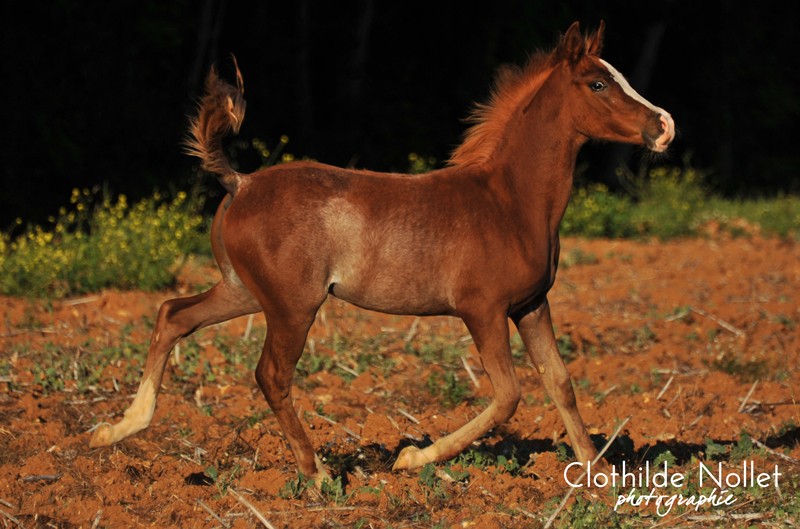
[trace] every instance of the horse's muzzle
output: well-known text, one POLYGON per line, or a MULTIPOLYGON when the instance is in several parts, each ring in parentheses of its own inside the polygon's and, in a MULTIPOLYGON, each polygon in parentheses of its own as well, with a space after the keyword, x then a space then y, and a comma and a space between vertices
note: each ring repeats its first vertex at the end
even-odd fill
POLYGON ((658 123, 658 133, 651 135, 646 131, 643 135, 646 144, 649 149, 660 153, 666 151, 668 147, 675 137, 675 127, 673 119, 669 113, 662 109, 658 108, 656 116, 658 123))

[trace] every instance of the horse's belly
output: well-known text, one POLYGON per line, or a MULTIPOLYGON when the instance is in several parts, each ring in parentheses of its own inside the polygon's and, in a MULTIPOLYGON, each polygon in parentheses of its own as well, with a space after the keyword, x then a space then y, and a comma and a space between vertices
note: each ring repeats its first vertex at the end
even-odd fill
POLYGON ((439 282, 428 283, 399 274, 388 276, 377 271, 375 274, 368 277, 363 277, 356 281, 333 281, 330 287, 331 293, 338 298, 363 308, 391 314, 418 315, 448 314, 453 312, 455 308, 453 301, 439 282))

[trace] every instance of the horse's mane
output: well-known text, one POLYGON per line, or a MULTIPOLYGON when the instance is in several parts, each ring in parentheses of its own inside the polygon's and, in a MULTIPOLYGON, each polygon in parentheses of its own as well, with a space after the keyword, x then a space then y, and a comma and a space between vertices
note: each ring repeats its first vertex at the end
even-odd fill
POLYGON ((448 162, 449 165, 459 165, 480 164, 488 161, 497 147, 509 122, 522 104, 528 101, 541 86, 555 65, 556 52, 538 52, 532 55, 524 68, 506 64, 498 69, 489 102, 476 104, 466 121, 473 124, 466 132, 462 143, 453 152, 448 162))

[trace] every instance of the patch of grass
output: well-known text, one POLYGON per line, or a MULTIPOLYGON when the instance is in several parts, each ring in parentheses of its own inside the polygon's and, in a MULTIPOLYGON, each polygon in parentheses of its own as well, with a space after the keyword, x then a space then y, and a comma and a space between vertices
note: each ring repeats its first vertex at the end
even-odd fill
POLYGON ((445 338, 437 336, 433 336, 430 341, 427 341, 421 344, 415 353, 420 357, 422 361, 428 364, 436 364, 450 366, 455 366, 460 365, 460 357, 465 355, 466 351, 465 347, 461 344, 445 338))
POLYGON ((524 362, 528 355, 523 341, 519 333, 517 331, 510 340, 510 346, 512 354, 513 359, 518 362, 524 362))
POLYGON ((722 351, 713 360, 705 362, 709 368, 729 374, 733 376, 742 382, 753 382, 756 380, 769 378, 770 370, 766 360, 760 359, 744 359, 741 353, 734 351, 722 351))
POLYGON ((115 381, 129 383, 139 380, 139 363, 133 359, 142 354, 144 345, 127 341, 123 334, 121 344, 112 346, 100 346, 95 340, 89 339, 77 346, 65 346, 51 342, 46 343, 38 350, 27 349, 21 356, 30 362, 30 371, 35 382, 45 395, 66 390, 73 390, 80 394, 88 392, 107 379, 103 377, 105 367, 122 360, 127 369, 122 380, 115 381))
POLYGON ((637 349, 642 349, 646 347, 652 343, 656 340, 656 335, 649 326, 645 324, 645 325, 639 328, 634 330, 634 344, 637 349))
POLYGON ((575 188, 561 225, 561 234, 594 238, 599 237, 621 238, 653 236, 664 239, 702 234, 707 226, 714 224, 714 230, 734 236, 749 236, 759 232, 765 235, 783 237, 800 236, 800 196, 781 195, 771 198, 733 200, 712 196, 706 184, 704 172, 692 167, 687 160, 682 167, 661 167, 653 169, 643 178, 624 170, 619 170, 628 194, 616 194, 600 183, 575 188))
POLYGON ((569 334, 564 334, 557 337, 556 342, 557 348, 565 363, 568 363, 575 359, 577 355, 577 348, 569 334))
POLYGON ((427 380, 426 386, 431 395, 440 397, 442 402, 446 407, 451 408, 456 406, 472 395, 470 384, 468 382, 460 380, 458 376, 454 371, 448 370, 442 372, 433 370, 427 380))
MULTIPOLYGON (((516 476, 520 473, 523 467, 519 462, 513 447, 511 453, 496 455, 486 450, 472 447, 467 450, 452 460, 451 463, 466 468, 474 467, 482 470, 486 470, 493 467, 496 474, 507 473, 516 476)), ((462 478, 455 481, 460 481, 465 478, 462 478)))
POLYGON ((603 502, 585 499, 579 494, 570 508, 563 510, 553 527, 561 529, 590 529, 601 528, 605 529, 620 528, 626 529, 638 526, 636 518, 628 515, 619 514, 603 502))
POLYGON ((425 465, 419 473, 418 482, 422 491, 423 498, 426 504, 443 505, 450 497, 446 484, 436 473, 436 467, 430 463, 425 465))
POLYGON ((560 266, 565 269, 575 266, 598 264, 600 259, 593 253, 585 251, 579 248, 573 248, 564 255, 560 256, 560 266))
POLYGON ((298 372, 303 376, 307 376, 322 371, 327 371, 332 368, 334 361, 330 356, 318 354, 307 353, 302 355, 297 366, 298 372))
POLYGON ((709 199, 705 212, 701 216, 702 222, 715 222, 719 224, 719 229, 727 232, 733 236, 746 236, 751 234, 755 228, 765 235, 788 237, 792 235, 798 235, 798 227, 800 227, 800 196, 779 195, 773 198, 760 198, 744 200, 727 200, 716 197, 709 199))
POLYGON ((306 478, 303 474, 298 473, 297 477, 287 481, 278 493, 279 497, 286 499, 298 499, 312 483, 312 479, 306 478))

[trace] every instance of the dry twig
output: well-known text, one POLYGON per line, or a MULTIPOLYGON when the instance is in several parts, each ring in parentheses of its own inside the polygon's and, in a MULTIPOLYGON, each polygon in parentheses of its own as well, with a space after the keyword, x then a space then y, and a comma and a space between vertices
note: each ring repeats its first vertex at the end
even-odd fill
POLYGON ((470 378, 472 382, 476 388, 480 388, 480 384, 472 368, 466 358, 466 356, 461 356, 461 361, 470 378))
POLYGON ((701 316, 705 317, 718 325, 724 329, 728 331, 737 336, 743 336, 745 333, 731 324, 714 315, 711 314, 701 309, 694 307, 690 307, 691 311, 696 313, 701 316))
POLYGON ((236 490, 229 486, 228 490, 237 501, 250 510, 253 515, 268 529, 276 529, 251 503, 239 494, 236 490))
POLYGON ((413 321, 404 339, 404 345, 407 347, 411 341, 415 338, 421 318, 417 316, 413 321))
POLYGON ((748 401, 752 395, 759 381, 760 380, 756 380, 753 384, 748 392, 742 401, 738 410, 738 413, 742 413, 748 401))
POLYGON ((400 408, 396 410, 402 415, 410 420, 415 424, 419 425, 420 421, 413 416, 407 412, 400 408))
POLYGON ((242 339, 246 342, 249 338, 252 330, 254 319, 255 314, 250 314, 247 321, 246 328, 243 335, 242 339))
POLYGON ((310 411, 306 413, 321 419, 329 423, 330 424, 338 426, 349 435, 354 438, 358 440, 362 440, 362 437, 343 425, 336 421, 320 414, 316 412, 310 411))
POLYGON ((752 439, 753 443, 760 448, 777 457, 786 461, 796 464, 800 464, 800 460, 786 455, 776 451, 770 448, 761 442, 756 439, 752 439))
POLYGON ((202 508, 208 513, 224 527, 227 528, 226 529, 230 527, 230 524, 220 517, 206 504, 199 498, 196 500, 198 505, 202 508))
POLYGON ((1 509, 0 510, 0 514, 9 520, 13 523, 14 523, 20 528, 24 528, 23 524, 20 521, 20 520, 8 513, 1 509))
POLYGON ((97 529, 97 527, 99 527, 100 520, 103 513, 103 509, 102 508, 97 511, 97 512, 94 518, 93 522, 91 526, 91 529, 97 529))
POLYGON ((657 397, 656 396, 656 400, 660 400, 673 381, 674 379, 674 375, 672 375, 665 384, 660 391, 657 397))

